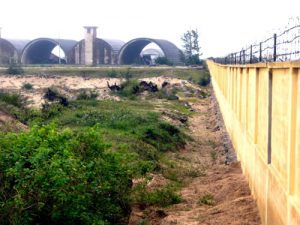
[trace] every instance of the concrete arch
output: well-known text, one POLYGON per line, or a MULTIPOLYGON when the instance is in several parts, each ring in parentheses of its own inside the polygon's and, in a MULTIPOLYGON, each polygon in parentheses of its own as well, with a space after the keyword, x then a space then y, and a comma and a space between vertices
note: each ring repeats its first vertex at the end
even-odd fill
POLYGON ((139 56, 144 47, 151 43, 154 43, 158 45, 161 49, 168 60, 176 65, 177 64, 181 64, 180 56, 181 52, 179 48, 174 44, 169 41, 161 39, 143 38, 138 38, 130 41, 125 44, 120 51, 119 56, 119 64, 133 64, 135 61, 139 56))
POLYGON ((16 49, 8 40, 0 38, 0 64, 9 64, 13 61, 16 61, 18 57, 17 51, 16 49))
POLYGON ((21 62, 21 63, 26 64, 52 64, 57 63, 55 59, 53 57, 51 53, 53 49, 57 46, 61 46, 59 47, 64 51, 66 58, 65 63, 72 64, 74 63, 74 59, 70 53, 74 46, 76 45, 77 41, 71 40, 59 39, 43 38, 39 38, 34 40, 33 40, 26 45, 22 53, 21 62))

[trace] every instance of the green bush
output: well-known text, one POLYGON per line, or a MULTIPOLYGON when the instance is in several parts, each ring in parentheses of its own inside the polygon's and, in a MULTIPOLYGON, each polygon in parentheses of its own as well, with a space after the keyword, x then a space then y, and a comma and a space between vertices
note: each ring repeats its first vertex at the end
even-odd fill
POLYGON ((26 100, 18 94, 13 93, 9 94, 11 93, 0 92, 0 101, 1 101, 7 104, 17 107, 21 108, 22 107, 26 104, 26 100))
POLYGON ((175 88, 173 89, 170 91, 171 90, 161 89, 159 90, 156 95, 158 97, 156 98, 162 99, 166 99, 171 101, 176 100, 178 100, 179 99, 177 95, 175 94, 177 94, 177 90, 175 88))
POLYGON ((133 74, 131 72, 131 68, 130 67, 125 70, 126 71, 122 70, 120 72, 120 76, 121 78, 125 78, 127 80, 133 77, 133 74))
POLYGON ((203 73, 201 77, 199 79, 198 84, 201 86, 207 86, 210 82, 210 76, 208 72, 207 73, 203 73))
POLYGON ((184 135, 182 134, 178 128, 173 125, 165 123, 166 122, 158 122, 158 124, 154 125, 147 125, 149 126, 143 128, 142 131, 142 140, 152 145, 157 149, 162 152, 168 151, 169 150, 176 149, 180 146, 184 146, 185 140, 184 135))
POLYGON ((166 65, 173 66, 173 63, 169 61, 167 57, 159 57, 155 60, 156 64, 162 65, 166 65))
POLYGON ((116 70, 113 69, 107 72, 107 76, 111 78, 117 78, 118 76, 118 74, 116 70))
POLYGON ((24 71, 22 67, 18 64, 12 63, 14 64, 10 64, 10 65, 6 71, 8 74, 13 75, 20 75, 24 73, 24 71))
POLYGON ((64 106, 59 103, 46 103, 42 105, 41 114, 42 112, 42 118, 45 120, 47 120, 53 117, 58 115, 62 112, 63 108, 63 107, 64 106))
POLYGON ((93 100, 97 98, 98 97, 98 93, 96 91, 90 90, 91 91, 83 90, 85 91, 81 91, 79 95, 77 96, 77 100, 93 100))
POLYGON ((124 83, 120 84, 122 85, 122 88, 118 93, 119 96, 130 98, 134 98, 139 92, 139 81, 135 79, 127 79, 124 83))
POLYGON ((30 83, 25 83, 22 85, 22 89, 28 90, 32 90, 33 89, 33 85, 30 83))
POLYGON ((0 225, 12 224, 16 225, 45 224, 120 224, 129 214, 128 196, 131 189, 131 170, 122 164, 124 160, 122 155, 107 150, 108 145, 104 143, 95 128, 88 129, 75 133, 68 129, 60 131, 52 124, 41 128, 33 127, 31 131, 18 134, 0 135, 0 175, 1 179, 0 186, 0 225))
POLYGON ((166 207, 171 205, 181 203, 182 199, 180 195, 176 193, 176 188, 170 185, 157 189, 153 191, 148 191, 146 185, 142 183, 142 184, 137 185, 133 190, 131 197, 134 204, 140 205, 142 207, 153 205, 162 207, 166 207))
POLYGON ((203 205, 209 205, 211 206, 215 204, 214 196, 213 195, 209 193, 205 193, 202 197, 199 198, 198 203, 198 204, 203 205))

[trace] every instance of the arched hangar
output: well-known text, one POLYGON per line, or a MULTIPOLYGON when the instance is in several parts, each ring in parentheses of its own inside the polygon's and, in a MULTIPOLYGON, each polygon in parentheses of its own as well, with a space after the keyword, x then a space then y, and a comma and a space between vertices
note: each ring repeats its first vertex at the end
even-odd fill
POLYGON ((120 51, 119 56, 119 64, 134 64, 139 58, 142 51, 148 44, 153 43, 157 45, 162 51, 165 57, 171 62, 176 65, 177 64, 181 64, 181 52, 179 48, 176 45, 169 41, 161 39, 143 38, 138 38, 130 41, 125 44, 120 51))
POLYGON ((29 42, 25 47, 22 54, 21 61, 22 64, 50 64, 63 63, 74 64, 75 59, 73 55, 71 54, 73 49, 77 42, 77 41, 73 40, 59 39, 43 38, 39 38, 29 42), (59 47, 59 48, 62 52, 60 53, 64 56, 63 57, 55 55, 52 52, 55 47, 59 47))
POLYGON ((9 64, 14 62, 18 62, 19 63, 20 61, 23 49, 27 43, 28 44, 31 41, 27 40, 23 40, 11 39, 6 39, 0 38, 0 64, 9 64))

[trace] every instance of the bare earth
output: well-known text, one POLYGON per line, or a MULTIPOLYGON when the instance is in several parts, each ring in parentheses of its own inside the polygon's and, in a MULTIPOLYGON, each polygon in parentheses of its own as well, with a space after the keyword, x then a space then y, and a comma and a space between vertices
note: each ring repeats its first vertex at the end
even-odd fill
MULTIPOLYGON (((75 96, 79 94, 83 90, 93 90, 97 92, 99 97, 98 98, 99 100, 104 99, 113 99, 118 100, 117 96, 112 96, 109 94, 108 83, 111 85, 115 84, 119 85, 123 80, 119 78, 94 78, 74 76, 39 76, 35 75, 17 76, 5 75, 7 76, 1 76, 0 81, 0 90, 6 90, 18 92, 22 95, 28 98, 31 102, 30 107, 34 107, 39 108, 44 102, 43 96, 47 88, 54 88, 58 89, 60 93, 71 99, 75 96), (33 85, 33 90, 26 90, 21 87, 27 83, 33 85)), ((179 85, 183 83, 188 86, 193 85, 185 81, 179 79, 167 77, 155 77, 149 78, 142 79, 148 82, 151 81, 155 83, 160 87, 163 82, 167 81, 172 84, 177 84, 179 85)))
MULTIPOLYGON (((206 175, 191 178, 181 191, 183 202, 168 208, 160 208, 150 207, 142 211, 138 207, 134 208, 131 216, 129 225, 138 225, 144 220, 153 225, 196 225, 200 224, 209 225, 260 225, 261 223, 256 203, 251 194, 246 180, 241 171, 240 163, 235 160, 226 160, 226 155, 232 157, 233 148, 227 149, 229 153, 225 153, 225 147, 230 148, 230 144, 224 147, 224 142, 229 142, 218 111, 218 107, 214 99, 210 97, 191 104, 196 113, 189 121, 189 129, 194 141, 181 150, 180 155, 180 159, 184 159, 193 167, 201 166, 206 168, 206 175), (208 193, 215 197, 213 205, 207 205, 199 203, 199 199, 203 196, 208 193)), ((175 157, 173 153, 170 153, 170 158, 175 157)))

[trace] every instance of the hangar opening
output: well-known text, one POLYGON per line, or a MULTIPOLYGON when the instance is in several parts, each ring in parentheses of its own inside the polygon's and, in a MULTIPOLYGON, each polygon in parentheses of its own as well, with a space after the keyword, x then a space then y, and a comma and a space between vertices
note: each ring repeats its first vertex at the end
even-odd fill
POLYGON ((154 65, 158 62, 155 61, 160 57, 165 57, 164 53, 158 45, 154 43, 151 43, 144 47, 140 54, 140 63, 138 64, 149 65, 154 65))
POLYGON ((150 58, 149 59, 149 55, 154 55, 157 54, 160 56, 164 56, 171 62, 176 65, 181 64, 180 55, 181 54, 179 49, 172 43, 166 40, 159 39, 143 38, 138 38, 130 41, 125 44, 120 51, 119 58, 119 64, 147 64, 151 63, 150 59, 156 57, 150 56, 150 58), (154 44, 158 47, 154 48, 154 49, 159 51, 159 49, 161 50, 161 54, 158 53, 160 52, 154 53, 152 50, 152 53, 145 57, 145 51, 149 48, 149 44, 154 44))
POLYGON ((72 40, 56 39, 42 38, 34 40, 27 44, 23 51, 21 62, 24 64, 59 64, 74 63, 74 58, 70 54, 71 49, 74 47, 77 42, 72 40))

